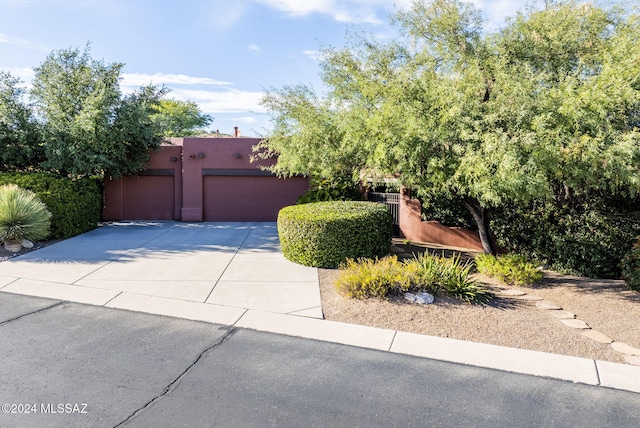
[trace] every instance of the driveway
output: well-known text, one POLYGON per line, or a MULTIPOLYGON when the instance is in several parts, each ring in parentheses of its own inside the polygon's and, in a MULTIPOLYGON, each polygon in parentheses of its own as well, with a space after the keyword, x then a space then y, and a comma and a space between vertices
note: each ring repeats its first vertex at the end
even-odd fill
POLYGON ((151 221, 114 223, 0 264, 0 289, 6 292, 73 301, 123 309, 138 310, 232 325, 248 310, 322 318, 317 269, 298 265, 286 260, 280 252, 276 223, 187 223, 151 221))

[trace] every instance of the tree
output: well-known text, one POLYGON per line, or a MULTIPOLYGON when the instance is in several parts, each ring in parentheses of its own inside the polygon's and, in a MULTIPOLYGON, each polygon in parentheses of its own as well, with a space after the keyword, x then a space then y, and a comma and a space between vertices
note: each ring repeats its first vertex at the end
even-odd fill
POLYGON ((309 87, 268 92, 263 101, 274 117, 275 131, 265 142, 265 156, 279 155, 274 172, 326 174, 326 157, 339 164, 344 152, 358 159, 347 158, 354 169, 364 165, 387 173, 398 172, 404 185, 424 193, 435 190, 459 199, 474 217, 485 251, 495 253, 487 215, 489 207, 539 198, 570 198, 579 193, 601 190, 633 193, 640 189, 638 115, 640 104, 640 53, 636 48, 640 34, 640 18, 623 10, 607 10, 570 1, 550 2, 542 9, 519 13, 502 31, 492 34, 482 33, 480 12, 469 3, 453 0, 416 1, 408 12, 398 12, 392 21, 400 28, 397 38, 384 43, 359 35, 343 49, 327 49, 322 64, 322 78, 328 89, 327 99, 319 100, 320 109, 306 108, 307 115, 298 114, 300 102, 309 103, 315 96, 309 87), (317 125, 327 117, 332 126, 326 129, 317 125), (337 139, 327 147, 325 132, 337 139), (299 141, 311 142, 302 155, 299 141))
POLYGON ((148 151, 158 149, 163 141, 157 126, 150 119, 165 90, 151 87, 142 89, 136 94, 123 98, 118 84, 123 63, 108 64, 91 59, 88 44, 82 52, 78 49, 57 50, 51 53, 40 66, 34 69, 35 73, 31 95, 38 115, 45 127, 45 160, 43 167, 64 174, 79 176, 108 173, 116 176, 141 170, 148 157, 148 151))
POLYGON ((152 117, 157 126, 163 130, 164 137, 183 137, 197 135, 204 132, 204 128, 210 124, 214 120, 211 116, 200 111, 198 105, 192 101, 183 101, 172 99, 164 99, 159 102, 157 110, 152 117))
POLYGON ((33 116, 31 108, 24 101, 25 90, 19 86, 21 81, 7 72, 0 72, 0 171, 12 171, 25 169, 39 163, 42 153, 42 148, 40 142, 40 129, 33 116))

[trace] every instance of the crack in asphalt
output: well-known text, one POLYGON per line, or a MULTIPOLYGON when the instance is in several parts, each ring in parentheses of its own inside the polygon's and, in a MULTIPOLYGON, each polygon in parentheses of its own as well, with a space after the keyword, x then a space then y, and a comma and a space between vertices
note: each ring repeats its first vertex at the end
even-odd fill
POLYGON ((22 318, 42 312, 65 304, 69 303, 69 301, 61 301, 50 306, 43 308, 37 310, 32 312, 26 313, 10 319, 0 322, 0 326, 18 320, 22 318))
POLYGON ((186 369, 165 387, 164 391, 151 399, 128 416, 126 419, 114 426, 114 428, 122 427, 134 419, 134 418, 148 409, 155 403, 168 395, 177 388, 178 385, 188 374, 203 358, 225 342, 238 329, 235 327, 231 327, 220 339, 210 346, 204 349, 186 369))

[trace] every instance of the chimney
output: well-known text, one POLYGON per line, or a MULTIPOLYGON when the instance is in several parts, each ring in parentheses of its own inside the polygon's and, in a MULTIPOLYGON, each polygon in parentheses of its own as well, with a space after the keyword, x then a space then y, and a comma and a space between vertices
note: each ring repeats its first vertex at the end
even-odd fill
POLYGON ((234 137, 237 138, 240 136, 240 132, 238 127, 236 125, 234 128, 234 137))

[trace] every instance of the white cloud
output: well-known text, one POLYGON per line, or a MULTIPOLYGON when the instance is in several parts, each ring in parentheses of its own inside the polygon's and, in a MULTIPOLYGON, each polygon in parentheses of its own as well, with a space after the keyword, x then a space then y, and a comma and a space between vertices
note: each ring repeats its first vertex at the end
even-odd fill
MULTIPOLYGON (((379 24, 385 20, 386 16, 378 17, 379 8, 388 11, 393 10, 393 3, 387 0, 307 0, 303 1, 299 0, 254 0, 272 8, 283 11, 292 16, 304 16, 316 13, 328 15, 337 21, 343 22, 379 24)), ((400 0, 403 3, 407 0, 400 0)))
POLYGON ((520 10, 524 7, 524 3, 516 0, 465 0, 472 3, 478 8, 481 9, 484 16, 487 20, 486 30, 495 30, 503 26, 507 17, 514 16, 518 10, 520 10))
POLYGON ((24 48, 43 51, 49 51, 49 49, 40 44, 23 39, 11 37, 0 32, 0 44, 6 44, 19 47, 24 48))
POLYGON ((320 61, 322 58, 322 54, 320 51, 316 50, 305 50, 301 52, 306 56, 315 61, 320 61))
POLYGON ((258 54, 261 54, 265 52, 257 45, 255 44, 251 44, 253 45, 249 45, 248 48, 249 50, 254 52, 258 54))
POLYGON ((212 91, 196 89, 174 89, 170 94, 171 97, 181 100, 190 100, 196 102, 203 112, 212 114, 219 113, 263 112, 264 108, 259 103, 263 96, 263 92, 246 91, 233 89, 227 89, 223 91, 212 91))
POLYGON ((150 84, 161 85, 163 84, 168 86, 173 85, 205 85, 226 86, 233 84, 229 82, 219 81, 211 78, 203 77, 195 77, 182 74, 169 74, 157 73, 153 74, 135 73, 123 73, 121 83, 122 86, 137 87, 150 84))
POLYGON ((1 71, 9 72, 13 76, 19 78, 23 82, 23 86, 30 86, 32 81, 34 77, 34 72, 32 68, 27 68, 5 67, 0 67, 1 71))

